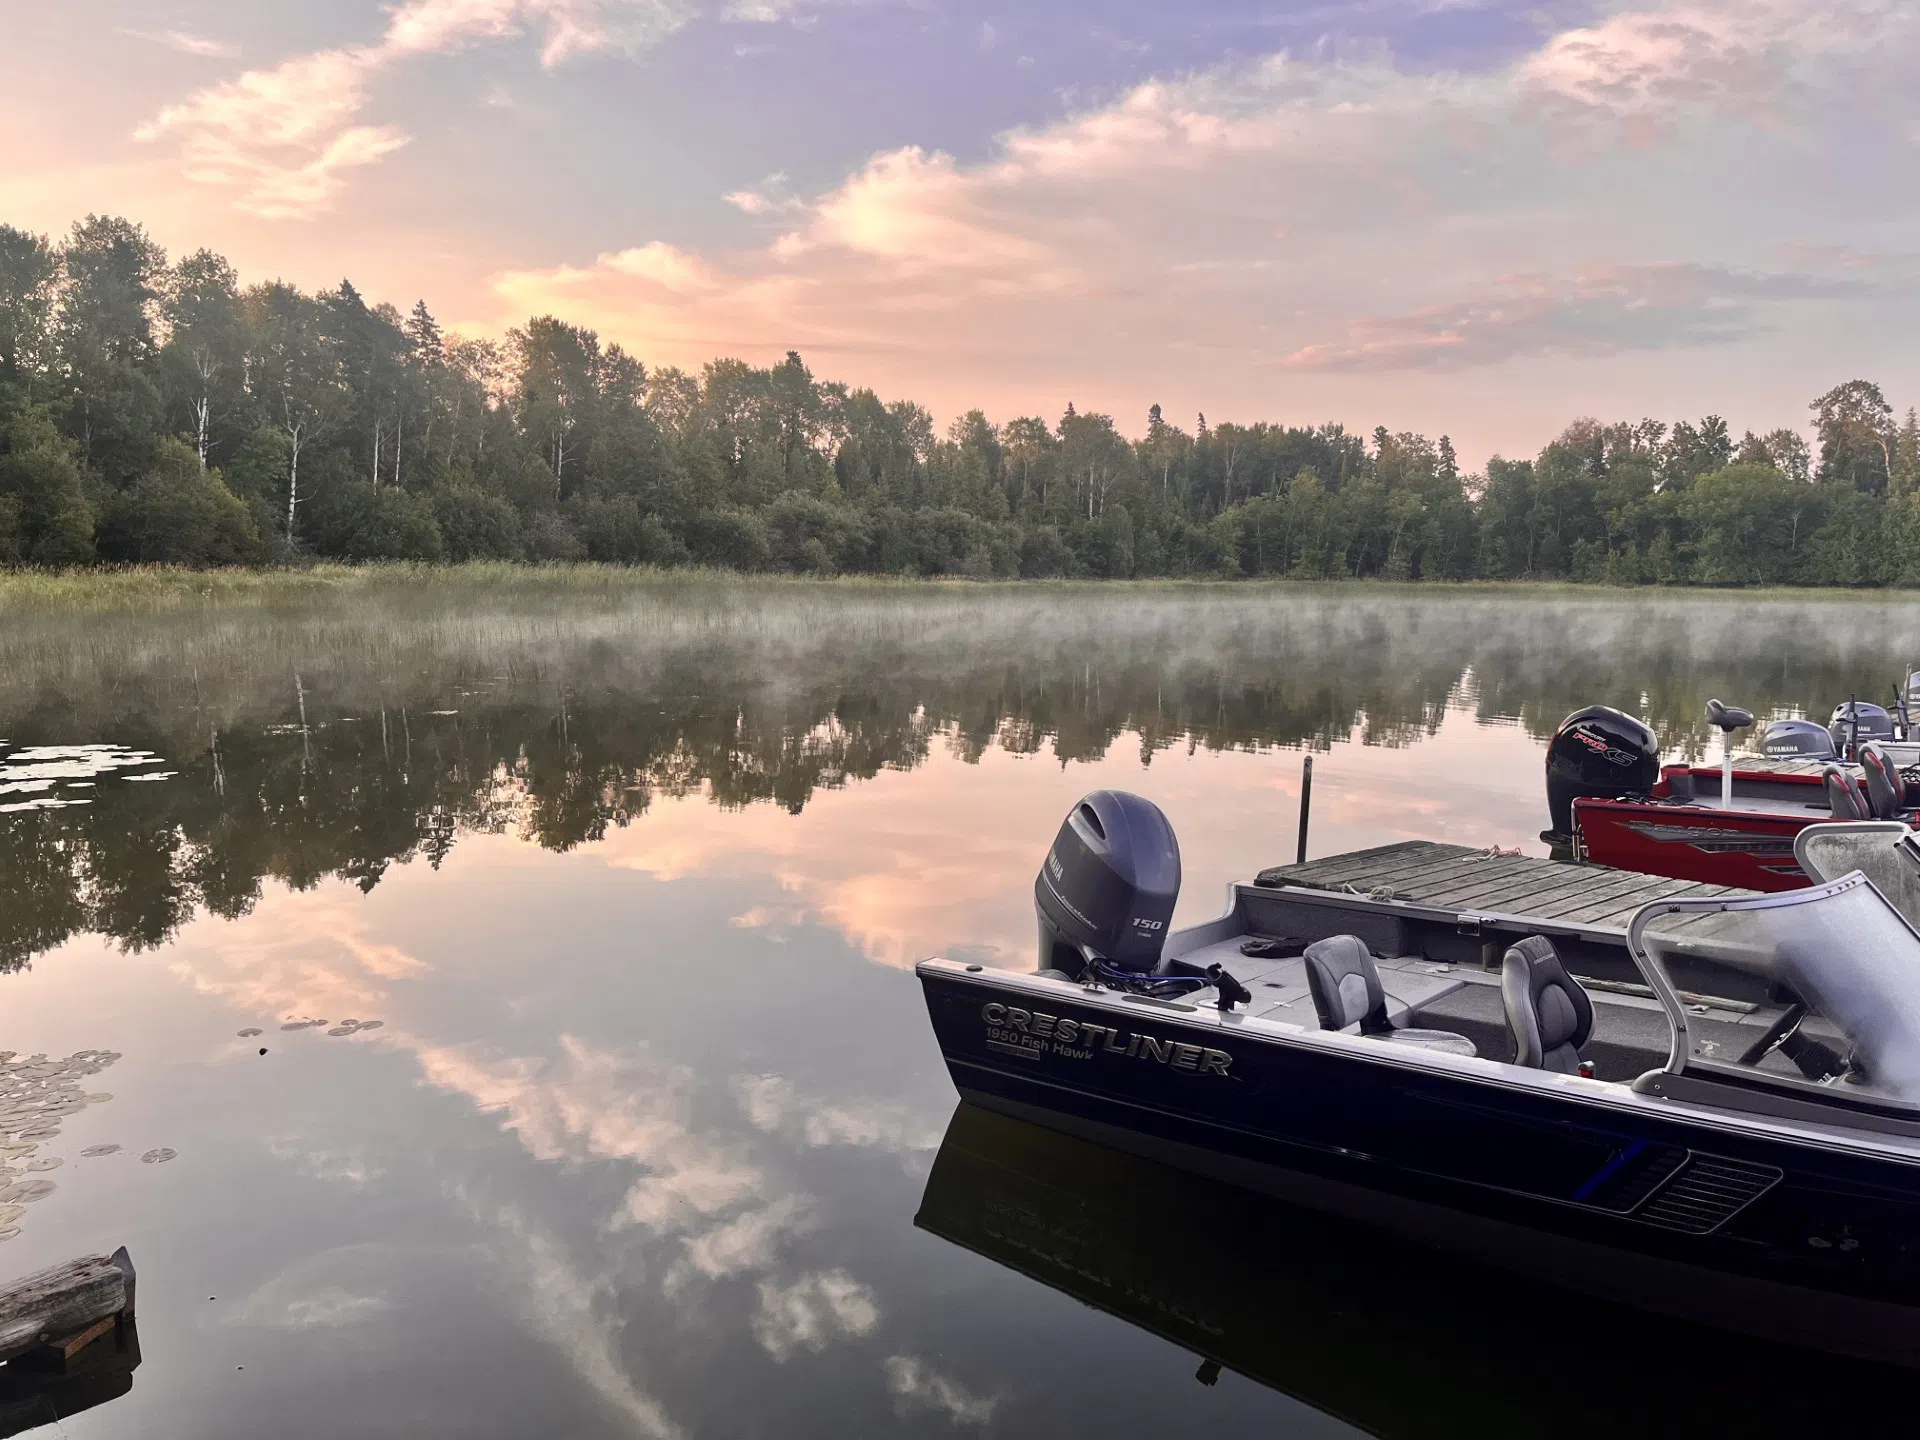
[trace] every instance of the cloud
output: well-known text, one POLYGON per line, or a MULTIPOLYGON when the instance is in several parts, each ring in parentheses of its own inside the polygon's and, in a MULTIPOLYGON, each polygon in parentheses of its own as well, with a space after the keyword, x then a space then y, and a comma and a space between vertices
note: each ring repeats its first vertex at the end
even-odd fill
POLYGON ((162 45, 187 55, 202 58, 230 59, 239 56, 239 47, 233 43, 177 30, 169 30, 159 33, 127 28, 120 32, 131 37, 162 45))
MULTIPOLYGON (((407 144, 410 137, 395 126, 354 124, 369 102, 369 89, 376 77, 411 59, 460 52, 476 43, 535 35, 542 66, 551 69, 581 56, 600 52, 637 53, 661 44, 702 16, 703 0, 409 0, 392 8, 379 41, 302 55, 199 91, 135 129, 137 141, 177 141, 183 177, 195 183, 235 190, 237 208, 270 219, 308 218, 330 207, 351 169, 371 165, 407 144)), ((804 22, 820 0, 734 0, 720 7, 717 18, 728 23, 804 22)), ((158 39, 198 55, 223 56, 234 53, 214 42, 171 31, 158 39)), ((485 103, 498 104, 497 86, 485 103)))
POLYGON ((303 216, 325 208, 344 184, 345 172, 374 163, 406 144, 408 136, 393 127, 351 124, 366 102, 368 82, 381 63, 379 52, 338 48, 297 57, 269 70, 251 71, 230 82, 208 87, 181 103, 166 108, 134 132, 142 142, 176 141, 183 176, 191 182, 238 191, 237 208, 270 220, 303 216))
POLYGON ((330 207, 352 170, 376 163, 406 145, 411 137, 395 126, 357 124, 376 78, 395 65, 420 56, 457 51, 475 42, 514 36, 530 29, 539 32, 541 64, 550 68, 583 54, 606 49, 639 50, 658 43, 689 23, 697 12, 692 0, 412 0, 393 9, 379 42, 309 53, 201 90, 135 129, 136 140, 176 142, 183 177, 194 183, 236 191, 236 207, 266 219, 307 218, 330 207))
POLYGON ((809 1273, 785 1288, 767 1280, 759 1285, 759 1308, 752 1322, 753 1335, 772 1358, 782 1363, 800 1351, 819 1353, 837 1340, 861 1338, 873 1332, 880 1314, 874 1292, 841 1269, 809 1273))
MULTIPOLYGON (((1327 59, 1281 54, 1142 84, 1105 104, 1005 134, 976 162, 909 144, 886 149, 803 201, 756 186, 726 196, 740 210, 779 223, 779 233, 732 249, 678 247, 675 262, 700 269, 699 287, 668 286, 634 271, 629 250, 501 274, 494 285, 499 323, 547 310, 596 327, 660 362, 695 364, 719 351, 772 360, 789 347, 944 408, 1030 406, 1040 385, 1055 404, 1090 394, 1143 411, 1151 400, 1269 408, 1271 367, 1284 364, 1305 382, 1398 358, 1421 373, 1491 367, 1541 354, 1580 359, 1775 335, 1794 366, 1813 364, 1789 327, 1864 298, 1864 292, 1805 287, 1793 297, 1750 282, 1790 240, 1886 246, 1890 205, 1911 220, 1911 202, 1891 199, 1873 150, 1917 121, 1920 105, 1903 79, 1920 60, 1920 25, 1913 11, 1876 0, 1845 0, 1814 15, 1778 0, 1642 6, 1547 35, 1531 52, 1472 74, 1399 69, 1385 52, 1327 59), (1817 214, 1782 202, 1817 172, 1824 200, 1817 214)), ((1351 392, 1308 385, 1294 399, 1351 392)))
POLYGON ((635 1433, 656 1440, 677 1440, 683 1433, 659 1401, 639 1388, 614 1347, 621 1328, 614 1285, 604 1272, 584 1273, 573 1263, 562 1242, 516 1207, 484 1207, 464 1196, 477 1221, 491 1225, 496 1237, 490 1249, 500 1278, 519 1301, 531 1325, 558 1350, 592 1391, 631 1422, 635 1433))
POLYGON ((896 1399, 896 1407, 903 1412, 916 1408, 929 1409, 945 1414, 953 1424, 985 1425, 999 1403, 997 1397, 979 1396, 933 1369, 926 1361, 910 1355, 893 1355, 885 1363, 888 1388, 896 1399))
POLYGON ((230 1325, 296 1331, 338 1329, 363 1324, 391 1311, 394 1305, 377 1279, 384 1266, 392 1266, 393 1247, 381 1244, 354 1244, 331 1249, 296 1259, 225 1311, 224 1322, 230 1325), (363 1281, 353 1285, 341 1283, 343 1279, 363 1281))
POLYGON ((1747 339, 1765 322, 1763 305, 1776 302, 1814 300, 1857 294, 1866 287, 1804 274, 1738 272, 1724 267, 1678 264, 1586 267, 1563 280, 1545 276, 1510 276, 1496 289, 1469 299, 1427 306, 1399 316, 1366 318, 1352 323, 1346 342, 1308 345, 1283 358, 1282 365, 1292 370, 1367 373, 1395 370, 1451 370, 1475 368, 1527 357, 1603 356, 1631 351, 1726 343, 1747 339))
POLYGON ((273 1305, 251 1304, 243 1309, 243 1322, 250 1326, 298 1330, 338 1328, 363 1322, 390 1309, 390 1302, 382 1295, 352 1293, 338 1286, 332 1286, 273 1305))
MULTIPOLYGON (((222 998, 252 1025, 266 1026, 301 1017, 380 1019, 393 996, 392 983, 426 974, 428 965, 404 949, 372 935, 377 923, 367 915, 361 895, 346 886, 327 886, 305 894, 269 890, 256 905, 253 925, 209 927, 210 942, 191 955, 176 949, 170 969, 200 993, 222 998)), ((390 1028, 355 1037, 354 1044, 386 1045, 407 1042, 401 1030, 390 1028)))
POLYGON ((776 172, 765 177, 759 185, 726 193, 723 198, 746 214, 757 216, 772 216, 804 208, 804 202, 791 191, 787 175, 782 172, 776 172))
POLYGON ((786 1078, 775 1075, 739 1077, 734 1082, 737 1097, 750 1122, 765 1133, 784 1133, 811 1148, 854 1146, 913 1156, 937 1150, 944 1128, 945 1116, 918 1115, 906 1106, 892 1102, 829 1102, 804 1099, 786 1078))
MULTIPOLYGON (((686 1267, 711 1280, 768 1268, 784 1240, 804 1229, 810 1221, 811 1205, 804 1197, 789 1195, 744 1212, 725 1223, 688 1239, 685 1248, 686 1267)), ((683 1272, 677 1272, 669 1279, 678 1280, 683 1272)))

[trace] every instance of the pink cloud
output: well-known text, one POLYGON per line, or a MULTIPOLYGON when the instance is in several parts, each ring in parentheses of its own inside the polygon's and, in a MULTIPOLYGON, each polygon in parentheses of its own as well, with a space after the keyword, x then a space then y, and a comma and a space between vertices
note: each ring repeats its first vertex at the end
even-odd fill
POLYGON ((1747 337, 1765 322, 1762 303, 1829 298, 1857 293, 1862 286, 1801 274, 1751 273, 1698 264, 1590 265, 1563 279, 1540 275, 1505 277, 1498 287, 1468 299, 1425 306, 1401 315, 1360 319, 1350 326, 1346 341, 1303 346, 1280 361, 1287 369, 1357 373, 1399 370, 1465 369, 1524 357, 1596 355, 1734 341, 1747 337))

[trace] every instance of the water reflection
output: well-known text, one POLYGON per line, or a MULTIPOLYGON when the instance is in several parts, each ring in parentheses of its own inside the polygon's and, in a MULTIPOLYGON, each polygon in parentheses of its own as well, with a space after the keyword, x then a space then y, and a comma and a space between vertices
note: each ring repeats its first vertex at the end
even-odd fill
MULTIPOLYGON (((1889 602, 1430 597, 1285 591, 1137 592, 1119 600, 1067 591, 1038 602, 1010 590, 927 592, 788 587, 738 592, 693 586, 634 605, 534 595, 497 608, 439 605, 407 592, 372 610, 312 600, 287 610, 115 616, 19 615, 0 646, 0 791, 29 786, 0 819, 0 966, 11 968, 79 933, 100 932, 133 949, 159 946, 192 914, 246 915, 270 880, 299 891, 333 875, 369 892, 396 863, 439 866, 464 834, 508 834, 552 852, 606 841, 663 801, 695 796, 729 811, 766 803, 796 816, 821 796, 949 756, 971 766, 992 754, 1135 768, 1169 755, 1348 745, 1400 750, 1433 740, 1452 713, 1542 738, 1566 711, 1599 698, 1647 714, 1667 748, 1699 753, 1708 739, 1700 708, 1711 691, 1774 714, 1883 690, 1900 669, 1909 607, 1889 602)), ((642 869, 662 863, 657 836, 633 848, 642 869)), ((960 843, 992 826, 945 828, 960 843)), ((1462 757, 1489 769, 1507 757, 1462 757)))
MULTIPOLYGON (((64 1117, 61 1182, 4 1252, 21 1270, 126 1241, 141 1255, 147 1357, 132 1395, 65 1424, 74 1436, 533 1435, 1346 1432, 1324 1410, 1375 1421, 1305 1385, 1301 1399, 1226 1372, 1200 1387, 1189 1350, 913 1227, 954 1101, 906 963, 935 949, 1030 965, 1030 878, 1061 813, 1085 788, 1116 783, 1153 795, 1181 828, 1190 917, 1215 910, 1223 883, 1290 852, 1298 746, 1319 749, 1317 852, 1412 836, 1514 845, 1540 829, 1539 738, 1576 701, 1644 696, 1671 746, 1705 743, 1693 719, 1709 692, 1765 707, 1826 699, 1898 671, 1901 606, 1402 598, 1370 591, 1033 592, 691 587, 619 597, 485 596, 450 606, 412 592, 160 614, 14 615, 0 633, 0 731, 12 748, 109 743, 158 756, 173 778, 78 791, 87 803, 0 816, 0 931, 9 1049, 114 1052, 112 1101, 64 1117)), ((1529 1403, 1437 1392, 1470 1415, 1529 1403)))
POLYGON ((915 1223, 960 1247, 1191 1352, 1198 1384, 1211 1387, 1229 1370, 1384 1440, 1459 1433, 1530 1440, 1552 1434, 1798 1436, 1813 1428, 1873 1432, 1906 1403, 1907 1379, 1877 1367, 1799 1353, 1623 1309, 1435 1252, 1329 1216, 1240 1192, 962 1103, 951 1118, 915 1223))

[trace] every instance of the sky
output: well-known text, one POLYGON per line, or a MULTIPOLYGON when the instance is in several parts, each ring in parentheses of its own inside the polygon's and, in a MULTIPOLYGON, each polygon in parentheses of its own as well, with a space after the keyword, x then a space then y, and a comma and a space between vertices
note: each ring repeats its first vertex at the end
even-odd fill
POLYGON ((976 405, 996 419, 1100 409, 1137 435, 1151 403, 1189 429, 1196 417, 1449 433, 1466 461, 1533 452, 1571 419, 1725 416, 1735 429, 1806 425, 1811 398, 1856 375, 1881 382, 1897 408, 1920 402, 1920 9, 1906 0, 1628 0, 1354 0, 1028 0, 1011 7, 943 0, 110 0, 0 0, 0 48, 18 58, 0 95, 0 222, 58 235, 87 212, 127 214, 177 256, 206 245, 231 257, 245 279, 355 285, 406 310, 419 297, 448 325, 496 335, 538 312, 589 325, 655 366, 801 352, 816 373, 926 404, 942 422, 976 405))

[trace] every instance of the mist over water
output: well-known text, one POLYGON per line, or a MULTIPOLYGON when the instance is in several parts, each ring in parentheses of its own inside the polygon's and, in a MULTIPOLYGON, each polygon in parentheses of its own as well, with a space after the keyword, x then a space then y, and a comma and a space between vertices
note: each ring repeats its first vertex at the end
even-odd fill
MULTIPOLYGON (((962 1230, 1003 1202, 991 1165, 936 1195, 927 1184, 954 1102, 907 966, 932 951, 1030 967, 1032 873, 1062 814, 1083 791, 1114 784, 1154 797, 1175 820, 1187 872, 1181 919, 1214 913, 1223 884, 1292 855, 1300 751, 1317 753, 1314 854, 1415 837, 1542 848, 1541 748, 1564 713, 1599 700, 1643 715, 1674 753, 1707 753, 1709 695, 1768 714, 1824 713, 1852 693, 1883 703, 1920 648, 1920 604, 1891 599, 1448 592, 1329 587, 906 587, 656 580, 592 587, 371 580, 334 589, 83 611, 22 603, 0 615, 0 942, 11 1050, 114 1053, 113 1098, 70 1117, 54 1147, 67 1163, 0 1251, 15 1271, 127 1242, 142 1266, 142 1363, 131 1394, 66 1422, 73 1435, 993 1433, 1279 1428, 1341 1434, 1351 1395, 1192 1379, 1194 1356, 1140 1326, 911 1222, 924 1202, 962 1230)), ((1514 1399, 1515 1435, 1540 1416, 1514 1399)))

